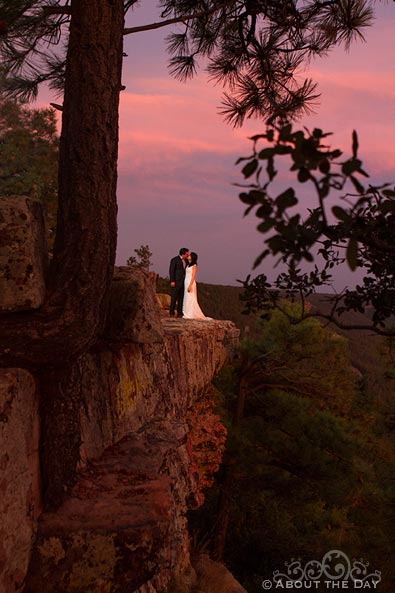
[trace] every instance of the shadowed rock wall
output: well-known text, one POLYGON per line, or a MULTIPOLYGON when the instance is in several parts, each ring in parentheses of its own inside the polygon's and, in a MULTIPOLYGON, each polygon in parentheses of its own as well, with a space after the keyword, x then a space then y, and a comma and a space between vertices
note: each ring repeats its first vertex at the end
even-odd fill
POLYGON ((26 573, 30 554, 31 542, 35 529, 37 517, 41 510, 39 476, 39 459, 38 452, 39 428, 38 395, 36 391, 34 378, 27 371, 20 369, 0 369, 0 589, 1 593, 13 593, 21 589, 26 573))

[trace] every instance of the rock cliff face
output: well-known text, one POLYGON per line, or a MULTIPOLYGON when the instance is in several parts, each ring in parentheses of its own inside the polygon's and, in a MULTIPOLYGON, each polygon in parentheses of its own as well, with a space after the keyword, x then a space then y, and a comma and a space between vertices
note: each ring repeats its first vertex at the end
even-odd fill
POLYGON ((45 230, 41 206, 39 202, 28 197, 19 196, 1 197, 0 226, 0 311, 14 311, 38 308, 43 302, 45 291, 45 283, 44 276, 47 263, 45 244, 45 230))
POLYGON ((32 536, 35 530, 36 519, 41 509, 39 486, 39 462, 38 455, 39 433, 39 401, 34 379, 30 373, 21 369, 0 369, 0 589, 1 593, 20 591, 26 574, 30 553, 32 536))
POLYGON ((151 276, 140 270, 121 268, 115 274, 108 322, 101 342, 80 359, 81 393, 79 432, 81 441, 79 470, 73 492, 56 512, 45 512, 36 520, 40 507, 38 464, 39 419, 38 414, 40 394, 36 393, 34 377, 22 370, 0 370, 2 389, 0 407, 0 463, 9 474, 0 482, 2 515, 11 517, 0 528, 0 582, 0 590, 6 592, 44 593, 125 592, 152 593, 165 592, 170 579, 185 578, 196 585, 196 572, 191 568, 185 514, 188 509, 197 507, 203 500, 202 489, 208 485, 221 460, 226 435, 225 430, 213 409, 212 378, 232 352, 238 340, 238 331, 230 321, 192 321, 161 318, 151 276))

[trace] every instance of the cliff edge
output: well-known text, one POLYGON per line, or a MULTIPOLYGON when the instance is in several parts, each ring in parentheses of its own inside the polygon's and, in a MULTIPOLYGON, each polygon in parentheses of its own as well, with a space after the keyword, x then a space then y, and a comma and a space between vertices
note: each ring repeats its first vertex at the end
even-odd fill
MULTIPOLYGON (((58 509, 43 512, 41 507, 40 426, 40 394, 34 375, 22 369, 0 369, 0 459, 3 475, 0 485, 0 589, 5 592, 46 593, 126 593, 163 593, 171 579, 187 575, 196 581, 196 573, 191 566, 186 517, 187 510, 199 506, 203 500, 203 488, 209 485, 221 461, 226 432, 214 409, 211 381, 238 343, 238 331, 231 322, 175 320, 161 317, 152 275, 134 268, 118 268, 115 272, 108 319, 101 341, 78 361, 79 382, 78 421, 72 427, 74 440, 80 441, 78 470, 72 488, 58 509)), ((53 446, 61 464, 63 451, 54 436, 53 446)))

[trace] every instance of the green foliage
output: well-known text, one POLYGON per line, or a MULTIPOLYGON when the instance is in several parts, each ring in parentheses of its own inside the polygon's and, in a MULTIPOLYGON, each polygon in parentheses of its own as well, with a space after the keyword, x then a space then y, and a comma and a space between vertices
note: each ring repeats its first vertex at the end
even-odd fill
MULTIPOLYGON (((294 131, 290 122, 282 125, 268 127, 266 133, 252 137, 254 148, 251 157, 239 159, 243 164, 242 173, 246 179, 255 177, 240 196, 241 201, 247 205, 246 215, 254 209, 259 222, 258 231, 265 235, 265 249, 255 261, 255 268, 269 255, 287 265, 287 272, 281 273, 273 283, 269 283, 264 273, 250 281, 250 275, 244 283, 248 311, 269 311, 277 307, 282 294, 292 297, 306 298, 323 286, 331 283, 334 267, 347 265, 351 270, 362 269, 364 276, 362 282, 353 289, 347 289, 332 298, 332 309, 324 317, 342 326, 340 315, 347 311, 358 311, 362 313, 369 307, 373 307, 371 327, 378 333, 389 334, 392 330, 385 325, 388 318, 395 314, 395 250, 393 242, 393 232, 395 205, 395 189, 386 184, 365 187, 360 179, 368 177, 358 156, 358 138, 353 132, 352 155, 344 159, 340 150, 330 148, 325 144, 328 134, 319 129, 294 131), (291 186, 277 195, 272 182, 277 177, 276 159, 287 160, 290 171, 296 173, 299 183, 309 183, 316 195, 317 207, 308 210, 291 186), (329 202, 334 193, 339 203, 329 202), (266 148, 258 147, 263 140, 266 148)), ((311 314, 303 309, 299 319, 307 317, 311 314)))
MULTIPOLYGON (((308 394, 315 399, 315 403, 335 411, 340 414, 345 414, 355 393, 355 375, 350 368, 346 340, 337 334, 322 327, 317 320, 311 318, 298 325, 290 325, 287 317, 281 311, 275 311, 270 320, 262 324, 261 337, 258 343, 258 352, 262 351, 270 353, 270 365, 264 360, 270 375, 275 376, 275 384, 292 391, 297 391, 303 395, 308 394)), ((295 313, 296 306, 285 302, 282 307, 290 313, 295 313)), ((268 386, 274 381, 268 376, 268 386)))
POLYGON ((150 250, 149 245, 142 245, 138 248, 134 249, 135 253, 136 253, 137 257, 133 256, 130 256, 127 261, 127 266, 136 266, 149 271, 150 266, 152 265, 151 258, 153 254, 150 250))
MULTIPOLYGON (((346 339, 320 326, 317 320, 309 319, 297 325, 291 325, 285 315, 276 311, 268 322, 262 323, 260 340, 243 343, 237 360, 221 372, 216 383, 229 434, 224 471, 229 462, 233 469, 231 490, 228 494, 232 504, 224 560, 250 593, 260 592, 262 579, 271 577, 274 570, 283 568, 285 562, 296 556, 307 560, 320 559, 330 549, 340 549, 351 557, 363 557, 375 568, 383 571, 383 591, 391 591, 394 575, 390 559, 393 549, 391 524, 393 520, 395 461, 389 437, 377 434, 381 413, 350 365, 346 339), (232 422, 242 379, 246 388, 244 412, 239 423, 232 422)), ((214 537, 215 521, 224 473, 220 474, 214 489, 208 493, 205 507, 191 518, 192 525, 214 537)), ((296 315, 295 305, 283 302, 284 309, 296 315)))
POLYGON ((4 196, 15 195, 26 195, 39 200, 43 203, 48 243, 51 247, 53 242, 56 224, 57 200, 57 177, 58 145, 59 141, 56 131, 56 121, 54 109, 29 109, 17 102, 0 99, 0 195, 4 196))

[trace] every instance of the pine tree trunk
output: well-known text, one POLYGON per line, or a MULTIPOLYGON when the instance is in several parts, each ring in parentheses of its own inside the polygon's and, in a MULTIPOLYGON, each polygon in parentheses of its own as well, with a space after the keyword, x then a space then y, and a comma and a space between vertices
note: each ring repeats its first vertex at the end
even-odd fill
POLYGON ((49 273, 46 301, 38 312, 0 315, 0 366, 16 366, 37 370, 40 378, 41 438, 40 450, 45 504, 53 508, 58 505, 72 486, 79 458, 80 436, 79 418, 80 408, 80 384, 77 357, 95 342, 105 320, 116 249, 116 198, 119 94, 120 90, 124 17, 123 0, 71 0, 72 14, 68 47, 59 168, 59 209, 53 262, 49 273))
POLYGON ((40 459, 42 490, 42 496, 47 509, 53 509, 59 506, 70 491, 75 482, 76 471, 80 456, 81 434, 80 428, 81 388, 82 381, 78 361, 63 368, 58 368, 44 371, 40 376, 40 459))
POLYGON ((107 306, 116 248, 116 197, 118 130, 118 108, 121 79, 123 28, 124 17, 122 0, 71 0, 72 15, 68 48, 59 168, 59 211, 53 261, 49 275, 46 302, 38 312, 1 315, 0 326, 0 366, 15 366, 38 369, 46 365, 56 366, 75 359, 94 342, 103 324, 107 306))
MULTIPOLYGON (((60 146, 59 191, 59 207, 53 266, 49 280, 50 306, 60 307, 62 311, 61 327, 56 326, 54 351, 58 361, 70 359, 65 367, 44 370, 41 376, 41 410, 42 428, 40 448, 44 499, 47 507, 54 508, 60 504, 73 485, 78 462, 81 437, 79 422, 81 381, 78 362, 73 359, 93 343, 104 324, 116 250, 116 196, 118 129, 118 109, 121 75, 123 29, 123 0, 74 0, 67 60, 66 84, 60 146)), ((53 348, 52 339, 44 336, 48 348, 53 348)))

